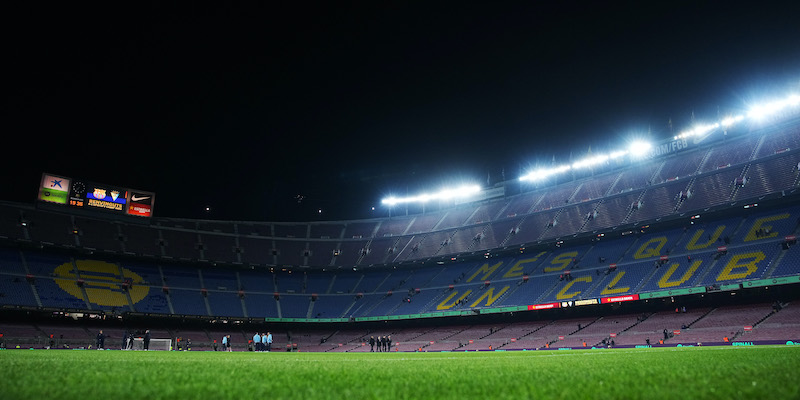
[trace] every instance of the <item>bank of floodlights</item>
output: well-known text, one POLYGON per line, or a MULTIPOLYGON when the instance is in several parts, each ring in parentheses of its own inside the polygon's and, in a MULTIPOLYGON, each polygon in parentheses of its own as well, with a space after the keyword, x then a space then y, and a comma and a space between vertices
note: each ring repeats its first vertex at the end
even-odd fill
MULTIPOLYGON (((652 154, 653 145, 648 142, 638 140, 629 144, 627 148, 604 154, 595 154, 589 157, 567 164, 537 169, 529 172, 519 178, 520 181, 529 182, 537 182, 573 170, 592 167, 627 156, 633 159, 643 158, 652 154)), ((674 136, 674 140, 698 137, 712 133, 718 129, 726 129, 747 119, 760 122, 783 111, 800 106, 800 95, 791 95, 784 99, 764 103, 753 107, 745 115, 729 115, 717 122, 708 124, 698 124, 674 136)), ((391 196, 383 199, 381 203, 388 206, 406 203, 424 203, 437 200, 463 199, 478 193, 482 190, 479 185, 466 185, 456 188, 446 189, 433 193, 427 193, 406 197, 399 197, 391 196)))
MULTIPOLYGON (((717 122, 709 124, 698 124, 674 136, 675 140, 701 136, 709 134, 720 128, 726 129, 746 119, 761 121, 768 117, 791 108, 800 106, 800 95, 791 95, 784 99, 765 103, 752 107, 746 115, 738 115, 728 116, 717 122)), ((615 151, 608 154, 593 155, 587 158, 568 164, 546 168, 542 168, 531 171, 519 178, 520 181, 534 182, 541 181, 553 176, 572 170, 591 167, 625 156, 629 156, 634 159, 645 157, 650 154, 652 144, 642 141, 633 141, 627 149, 615 151)))
POLYGON ((751 108, 747 115, 750 118, 756 120, 762 120, 781 111, 783 111, 788 108, 800 105, 800 96, 796 95, 791 95, 785 99, 764 103, 751 108))
POLYGON ((424 203, 436 200, 447 200, 465 198, 475 195, 481 191, 481 187, 477 185, 465 185, 460 187, 443 189, 434 193, 425 193, 413 196, 405 197, 397 197, 391 196, 383 199, 381 203, 388 206, 392 206, 405 203, 424 203))

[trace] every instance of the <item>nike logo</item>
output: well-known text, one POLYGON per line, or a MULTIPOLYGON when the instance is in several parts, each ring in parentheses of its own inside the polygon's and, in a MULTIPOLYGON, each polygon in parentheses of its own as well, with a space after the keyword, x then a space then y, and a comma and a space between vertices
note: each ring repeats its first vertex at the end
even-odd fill
POLYGON ((150 198, 150 196, 147 196, 139 197, 135 195, 132 195, 131 200, 132 201, 140 201, 145 200, 150 198))

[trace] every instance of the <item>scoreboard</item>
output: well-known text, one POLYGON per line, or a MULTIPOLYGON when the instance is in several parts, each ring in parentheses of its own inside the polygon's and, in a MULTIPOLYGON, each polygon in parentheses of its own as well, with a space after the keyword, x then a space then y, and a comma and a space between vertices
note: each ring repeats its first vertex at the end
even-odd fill
POLYGON ((70 208, 102 210, 100 211, 143 217, 152 217, 153 213, 155 193, 103 184, 44 173, 39 190, 38 201, 65 205, 70 208))

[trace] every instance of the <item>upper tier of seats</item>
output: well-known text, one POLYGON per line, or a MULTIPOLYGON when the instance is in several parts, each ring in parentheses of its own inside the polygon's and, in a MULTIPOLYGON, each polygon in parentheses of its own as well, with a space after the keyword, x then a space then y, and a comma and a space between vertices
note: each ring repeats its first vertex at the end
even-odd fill
POLYGON ((0 247, 0 305, 61 309, 130 311, 160 314, 238 317, 338 318, 401 315, 507 306, 519 306, 737 283, 756 279, 800 276, 800 258, 797 247, 786 243, 786 237, 796 234, 800 225, 800 207, 772 210, 751 211, 748 215, 690 225, 662 231, 644 231, 614 239, 581 244, 531 248, 510 256, 482 258, 478 260, 365 268, 343 268, 331 270, 235 267, 122 257, 106 253, 86 254, 35 250, 24 246, 0 247))

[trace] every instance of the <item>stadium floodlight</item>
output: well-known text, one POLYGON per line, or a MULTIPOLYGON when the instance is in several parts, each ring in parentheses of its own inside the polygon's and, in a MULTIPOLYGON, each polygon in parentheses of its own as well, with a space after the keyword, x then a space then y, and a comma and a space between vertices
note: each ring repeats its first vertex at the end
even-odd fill
POLYGON ((738 116, 728 117, 722 120, 720 123, 723 127, 729 127, 741 121, 745 118, 743 115, 736 115, 738 116))
POLYGON ((642 157, 646 156, 649 151, 652 147, 651 143, 639 140, 636 140, 629 145, 628 153, 633 157, 642 157))
POLYGON ((609 154, 609 159, 616 159, 624 156, 630 153, 629 152, 628 150, 618 150, 620 151, 615 151, 609 154))
POLYGON ((478 185, 464 185, 464 186, 453 188, 447 188, 435 193, 425 193, 414 196, 404 197, 400 198, 400 197, 391 196, 383 199, 381 203, 385 205, 392 206, 403 203, 423 203, 434 200, 445 200, 468 197, 476 194, 481 191, 481 187, 478 185))
POLYGON ((785 109, 789 107, 800 105, 800 96, 796 95, 792 95, 784 99, 770 102, 758 105, 750 109, 747 116, 752 119, 760 120, 785 109))
POLYGON ((553 175, 565 172, 571 169, 571 165, 561 165, 561 166, 550 168, 544 168, 535 170, 519 178, 520 181, 529 181, 534 182, 543 180, 553 175))
POLYGON ((720 123, 713 123, 715 124, 701 125, 697 125, 693 127, 693 128, 683 132, 677 136, 675 136, 676 141, 678 139, 686 138, 694 136, 699 136, 710 132, 720 127, 720 123))
POLYGON ((570 168, 575 169, 587 167, 591 167, 602 163, 608 160, 609 156, 601 154, 578 161, 572 164, 570 168))

